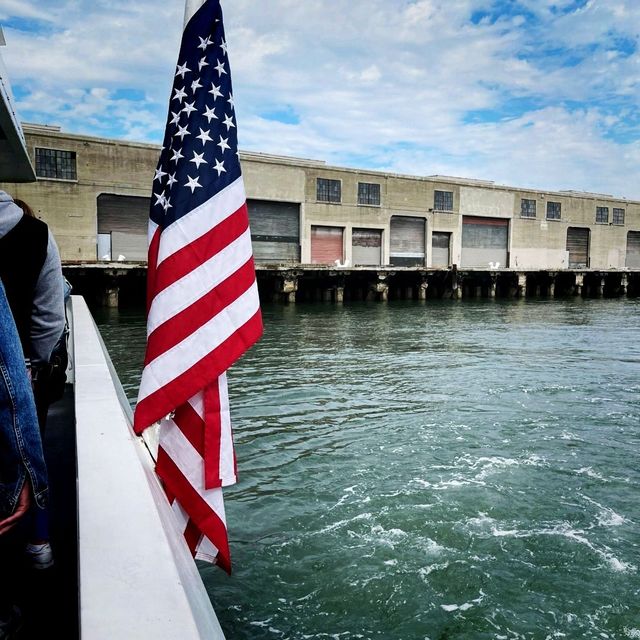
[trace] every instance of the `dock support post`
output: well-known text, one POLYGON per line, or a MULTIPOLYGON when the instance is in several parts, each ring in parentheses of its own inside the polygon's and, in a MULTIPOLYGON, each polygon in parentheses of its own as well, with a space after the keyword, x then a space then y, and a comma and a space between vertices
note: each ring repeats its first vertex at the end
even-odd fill
POLYGON ((344 301, 344 286, 336 286, 335 291, 335 302, 338 303, 343 303, 344 301))
POLYGON ((488 292, 488 297, 492 299, 496 299, 497 283, 497 278, 498 278, 497 274, 490 274, 490 278, 488 292))
POLYGON ((598 298, 602 298, 604 293, 605 281, 605 277, 601 276, 600 277, 596 277, 595 282, 595 296, 598 298))
POLYGON ((557 274, 557 273, 553 272, 549 272, 549 280, 548 295, 551 299, 555 297, 555 288, 556 284, 555 282, 557 274))
POLYGON ((621 275, 621 280, 619 292, 619 295, 623 297, 627 295, 628 287, 628 274, 625 273, 621 275))
POLYGON ((278 292, 286 303, 296 303, 296 295, 298 288, 298 279, 297 274, 286 273, 279 282, 278 292))
POLYGON ((333 289, 334 288, 330 287, 323 290, 323 300, 326 302, 331 302, 333 299, 333 289))
POLYGON ((517 273, 517 280, 516 297, 521 298, 526 297, 527 281, 527 273, 517 273))
POLYGON ((114 284, 107 287, 103 293, 102 302, 103 306, 111 308, 118 308, 119 302, 119 287, 114 284))
POLYGON ((426 278, 423 278, 419 286, 418 291, 418 299, 421 301, 426 301, 427 297, 428 282, 426 278))
POLYGON ((584 284, 584 274, 580 273, 576 273, 575 276, 574 295, 581 297, 584 284))

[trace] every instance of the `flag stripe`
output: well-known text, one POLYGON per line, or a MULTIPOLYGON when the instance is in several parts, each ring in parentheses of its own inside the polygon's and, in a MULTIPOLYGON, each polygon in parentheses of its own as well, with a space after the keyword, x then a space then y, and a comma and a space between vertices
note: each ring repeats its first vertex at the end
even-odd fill
MULTIPOLYGON (((156 467, 157 474, 169 487, 197 527, 208 537, 218 550, 216 561, 218 565, 230 574, 231 570, 230 554, 225 523, 221 517, 189 482, 174 463, 170 456, 164 449, 160 447, 156 467)), ((222 489, 215 489, 206 493, 219 493, 221 504, 222 498, 222 489)))
POLYGON ((180 398, 180 404, 190 398, 210 380, 213 374, 218 375, 227 370, 247 348, 258 340, 262 333, 262 322, 259 308, 250 319, 229 338, 190 368, 174 378, 154 387, 150 383, 147 393, 139 399, 136 408, 134 427, 136 433, 140 433, 148 424, 152 424, 165 416, 176 408, 176 398, 180 398))
POLYGON ((177 313, 182 311, 235 272, 252 257, 252 249, 250 233, 248 227, 246 231, 211 258, 191 271, 182 278, 155 295, 150 308, 147 323, 149 336, 159 326, 177 313))
POLYGON ((231 276, 217 287, 203 296, 186 309, 170 318, 149 335, 146 355, 147 365, 178 345, 206 323, 210 321, 227 307, 238 296, 238 292, 247 292, 255 281, 253 261, 249 260, 231 276))
MULTIPOLYGON (((192 368, 209 354, 211 345, 217 345, 216 352, 222 346, 228 343, 241 342, 232 348, 236 359, 252 344, 243 340, 241 329, 259 310, 255 282, 250 288, 228 305, 219 313, 192 332, 179 343, 150 361, 145 368, 149 375, 141 381, 140 392, 140 401, 144 399, 159 388, 168 384, 178 376, 192 368)), ((229 367, 232 362, 225 356, 222 361, 226 366, 215 366, 215 375, 213 370, 209 372, 208 379, 212 380, 229 367)), ((180 404, 195 394, 180 398, 180 404)), ((197 305, 192 312, 197 313, 197 305)))
POLYGON ((214 196, 189 212, 164 229, 162 233, 162 240, 157 260, 159 264, 191 242, 208 232, 211 228, 216 226, 227 217, 240 209, 246 201, 243 179, 240 177, 214 196))
POLYGON ((243 206, 208 232, 176 252, 162 262, 157 269, 155 287, 156 295, 196 269, 222 250, 230 243, 239 238, 248 228, 248 221, 246 205, 243 206))
MULTIPOLYGON (((160 446, 173 461, 176 467, 193 488, 202 493, 202 498, 224 521, 224 510, 221 491, 217 488, 209 490, 204 490, 204 470, 202 457, 172 420, 162 420, 161 431, 162 442, 160 446)), ((186 510, 185 505, 178 494, 173 493, 186 510)))

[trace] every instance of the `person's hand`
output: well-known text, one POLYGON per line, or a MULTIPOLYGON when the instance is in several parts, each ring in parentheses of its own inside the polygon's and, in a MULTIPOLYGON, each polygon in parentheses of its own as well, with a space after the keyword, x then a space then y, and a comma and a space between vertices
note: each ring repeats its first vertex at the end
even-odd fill
POLYGON ((30 505, 31 497, 29 482, 25 480, 22 490, 21 490, 16 508, 13 514, 7 518, 0 521, 0 535, 7 533, 19 520, 27 511, 30 505))

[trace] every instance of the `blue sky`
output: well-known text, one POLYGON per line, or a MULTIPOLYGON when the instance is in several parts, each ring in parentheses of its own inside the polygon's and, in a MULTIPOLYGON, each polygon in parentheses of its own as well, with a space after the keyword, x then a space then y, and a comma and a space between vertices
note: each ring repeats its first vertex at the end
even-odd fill
MULTIPOLYGON (((492 180, 498 183, 550 190, 575 189, 640 199, 640 2, 634 0, 229 0, 222 0, 231 62, 241 149, 325 160, 329 163, 417 175, 442 174, 492 180)), ((2 51, 12 82, 19 114, 23 121, 59 125, 66 131, 157 143, 161 140, 182 25, 184 0, 0 0, 0 19, 8 45, 2 51)))

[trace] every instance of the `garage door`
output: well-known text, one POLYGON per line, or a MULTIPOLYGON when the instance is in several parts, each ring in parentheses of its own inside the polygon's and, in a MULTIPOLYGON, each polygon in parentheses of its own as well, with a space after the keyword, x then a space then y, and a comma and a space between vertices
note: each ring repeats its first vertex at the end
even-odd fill
POLYGON ((569 256, 569 268, 585 268, 589 266, 589 242, 590 230, 586 228, 569 227, 567 231, 567 242, 566 246, 569 256))
POLYGON ((344 229, 341 227, 317 226, 311 226, 311 262, 315 264, 335 264, 336 261, 343 262, 343 237, 344 229))
POLYGON ((432 232, 432 251, 431 258, 433 267, 448 267, 450 264, 450 242, 451 234, 448 232, 432 232))
POLYGON ((381 259, 382 231, 378 229, 354 228, 352 231, 352 257, 354 265, 381 265, 381 259))
POLYGON ((423 266, 425 263, 425 227, 426 221, 424 218, 405 216, 392 216, 390 222, 390 263, 394 266, 423 266))
POLYGON ((267 263, 298 263, 300 259, 300 205, 294 203, 276 202, 251 199, 247 201, 250 224, 254 258, 258 262, 267 263))
POLYGON ((461 262, 463 267, 474 267, 489 268, 491 263, 504 267, 508 267, 508 219, 464 216, 462 231, 462 255, 461 262))
POLYGON ((626 267, 630 268, 639 269, 640 267, 640 231, 629 231, 627 237, 626 267))
POLYGON ((109 235, 111 248, 110 254, 112 260, 116 260, 121 256, 128 261, 147 261, 147 230, 150 207, 150 198, 109 194, 100 194, 97 199, 97 229, 102 245, 99 250, 99 258, 110 253, 106 251, 109 235))

